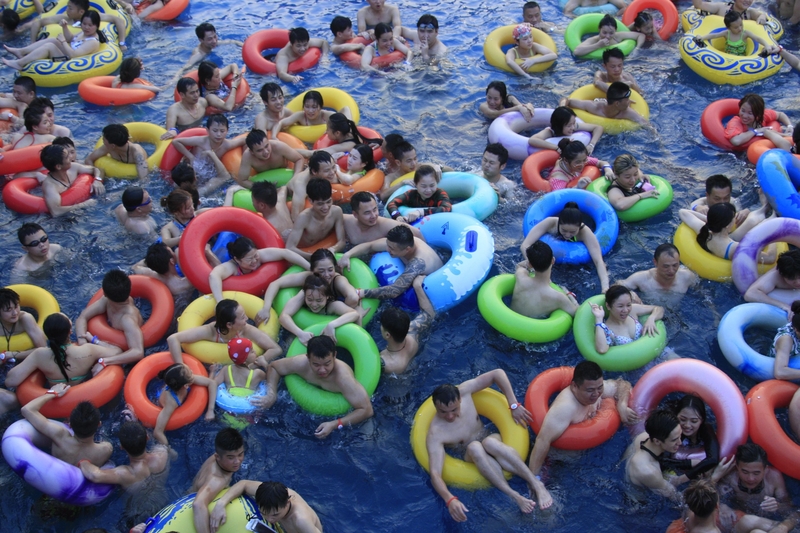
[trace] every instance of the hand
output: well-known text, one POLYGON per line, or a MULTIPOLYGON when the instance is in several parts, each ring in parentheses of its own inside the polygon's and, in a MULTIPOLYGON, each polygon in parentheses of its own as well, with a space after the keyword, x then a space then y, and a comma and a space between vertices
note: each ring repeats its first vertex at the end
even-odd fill
POLYGON ((601 38, 603 39, 599 39, 598 43, 603 47, 609 46, 611 44, 611 40, 608 38, 601 38))
POLYGON ((732 471, 735 465, 735 456, 731 456, 730 458, 722 458, 720 462, 714 469, 712 473, 712 482, 716 483, 724 477, 731 471, 732 471))
POLYGON ((520 65, 523 70, 526 70, 536 64, 536 58, 528 58, 520 65))
POLYGON ((413 210, 408 213, 408 215, 404 217, 405 219, 408 223, 412 223, 419 218, 420 218, 420 214, 417 210, 413 210))
POLYGON ((581 177, 576 185, 576 188, 583 189, 584 189, 591 183, 591 179, 588 177, 583 176, 585 177, 581 177))
POLYGON ((648 336, 655 337, 658 333, 655 321, 651 315, 648 319, 643 326, 643 333, 648 336))
POLYGON ((766 512, 776 512, 778 509, 778 501, 774 497, 770 496, 766 496, 760 505, 760 509, 766 512))
POLYGON ((100 195, 105 194, 105 188, 102 182, 100 181, 94 180, 92 184, 92 193, 96 196, 100 195))
POLYGON ((409 223, 409 220, 405 217, 401 215, 396 218, 397 221, 402 223, 407 224, 409 223))
POLYGON ((330 337, 335 343, 337 340, 335 334, 335 329, 329 322, 322 331, 322 335, 330 337))
POLYGON ((303 331, 298 334, 297 337, 305 347, 314 335, 311 333, 303 331))
POLYGON ((349 272, 350 268, 350 257, 345 254, 338 261, 338 265, 343 269, 347 269, 349 272))
POLYGON ((511 411, 512 417, 518 425, 527 426, 532 420, 532 415, 522 404, 518 404, 517 408, 511 411))
POLYGON ((465 522, 467 519, 466 513, 470 511, 462 504, 460 500, 456 499, 451 501, 448 507, 449 512, 451 517, 457 522, 465 522))
POLYGON ((759 24, 764 25, 766 25, 768 22, 767 16, 764 14, 762 14, 757 20, 756 22, 759 24))
POLYGON ((263 396, 253 395, 249 397, 249 403, 254 406, 258 409, 267 409, 274 405, 277 396, 268 394, 263 396))
POLYGON ((303 77, 298 75, 296 75, 291 77, 291 81, 295 83, 297 83, 303 80, 303 77))
POLYGON ((90 344, 94 336, 90 332, 86 331, 82 336, 77 337, 78 343, 83 344, 79 341, 84 340, 88 342, 89 342, 90 344))
POLYGON ((59 25, 63 28, 67 28, 69 24, 68 23, 66 19, 61 19, 63 20, 59 21, 59 25))
POLYGON ((55 392, 55 397, 59 398, 64 396, 65 393, 69 390, 70 386, 70 385, 65 384, 61 383, 53 386, 49 389, 55 392))
POLYGON ((789 307, 785 309, 787 316, 788 322, 791 322, 793 319, 794 314, 791 309, 791 307, 789 307))
POLYGON ((589 305, 591 306, 592 314, 594 315, 596 322, 603 322, 604 318, 604 309, 596 304, 592 303, 589 305))
POLYGON ((335 421, 326 422, 321 424, 316 428, 315 433, 315 437, 322 439, 326 438, 332 431, 338 427, 338 421, 334 420, 335 421))
POLYGON ((332 154, 332 158, 336 161, 340 158, 348 154, 345 152, 336 152, 332 154))
POLYGON ((258 312, 254 318, 254 322, 256 326, 269 320, 271 313, 271 308, 261 308, 258 312))
POLYGON ((705 48, 706 47, 706 43, 704 41, 697 37, 696 36, 693 40, 696 45, 701 48, 705 48))
POLYGON ((533 117, 534 114, 532 110, 526 105, 520 105, 519 107, 518 105, 518 110, 521 114, 525 120, 526 122, 530 122, 533 117))
POLYGON ((641 198, 656 198, 660 195, 657 189, 650 189, 652 190, 645 191, 641 193, 641 198))
POLYGON ((215 414, 213 410, 209 411, 207 411, 204 418, 207 421, 213 421, 215 418, 215 414))
POLYGON ((177 136, 177 132, 173 131, 169 130, 171 131, 168 131, 159 138, 162 140, 168 140, 172 139, 177 136))
POLYGON ((617 407, 621 420, 625 425, 632 425, 636 423, 639 418, 636 412, 631 408, 627 404, 627 402, 618 402, 617 407))
POLYGON ((225 505, 215 505, 214 509, 211 513, 209 517, 209 521, 210 529, 211 533, 215 533, 227 520, 225 505))

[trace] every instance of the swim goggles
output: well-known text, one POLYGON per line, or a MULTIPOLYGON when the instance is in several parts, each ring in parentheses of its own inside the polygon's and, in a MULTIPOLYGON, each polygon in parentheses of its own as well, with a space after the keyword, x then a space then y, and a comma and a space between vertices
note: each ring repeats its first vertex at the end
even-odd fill
POLYGON ((48 237, 49 236, 45 235, 44 236, 37 240, 35 240, 27 244, 24 244, 24 246, 29 247, 34 247, 38 246, 42 243, 46 243, 48 241, 48 237))
POLYGON ((128 209, 130 211, 132 211, 140 207, 142 207, 146 206, 150 204, 152 200, 152 197, 149 197, 146 201, 136 206, 134 206, 128 209))
POLYGON ((423 30, 434 30, 436 29, 433 24, 429 23, 418 24, 418 29, 423 30))

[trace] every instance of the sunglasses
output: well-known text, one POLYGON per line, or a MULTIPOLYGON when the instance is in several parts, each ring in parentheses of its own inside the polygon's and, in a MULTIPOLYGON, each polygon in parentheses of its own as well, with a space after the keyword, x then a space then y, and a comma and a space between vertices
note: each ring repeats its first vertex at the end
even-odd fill
POLYGON ((48 237, 49 236, 45 235, 44 236, 37 240, 35 240, 27 244, 24 244, 24 246, 29 247, 36 247, 40 245, 41 243, 45 243, 48 241, 48 237))

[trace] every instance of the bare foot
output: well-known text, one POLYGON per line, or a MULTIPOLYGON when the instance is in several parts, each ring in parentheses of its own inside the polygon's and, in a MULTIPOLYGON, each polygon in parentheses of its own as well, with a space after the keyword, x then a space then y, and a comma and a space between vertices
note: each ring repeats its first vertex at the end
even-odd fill
POLYGON ((532 512, 535 508, 537 503, 518 494, 513 498, 517 504, 522 512, 527 514, 532 512))
POLYGON ((13 55, 18 59, 23 56, 19 48, 10 47, 6 45, 4 45, 4 47, 8 53, 12 54, 13 55))
POLYGON ((23 70, 20 66, 18 61, 14 61, 5 59, 0 59, 0 61, 7 66, 12 68, 15 70, 23 70))
POLYGON ((546 509, 552 506, 554 502, 553 498, 549 492, 544 486, 541 482, 538 490, 536 486, 529 486, 531 493, 536 495, 536 498, 539 504, 540 509, 546 509))

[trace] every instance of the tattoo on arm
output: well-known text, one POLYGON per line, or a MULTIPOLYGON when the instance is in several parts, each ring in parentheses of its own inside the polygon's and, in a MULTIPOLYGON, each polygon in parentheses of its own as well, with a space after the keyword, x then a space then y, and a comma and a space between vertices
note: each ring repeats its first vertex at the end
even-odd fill
POLYGON ((429 330, 433 322, 433 318, 425 311, 421 310, 410 323, 408 335, 412 336, 418 339, 429 330))
POLYGON ((373 289, 367 289, 364 293, 364 298, 392 299, 399 296, 409 288, 416 277, 424 273, 425 269, 425 263, 422 259, 414 258, 406 266, 405 270, 395 281, 392 285, 380 287, 373 289))

